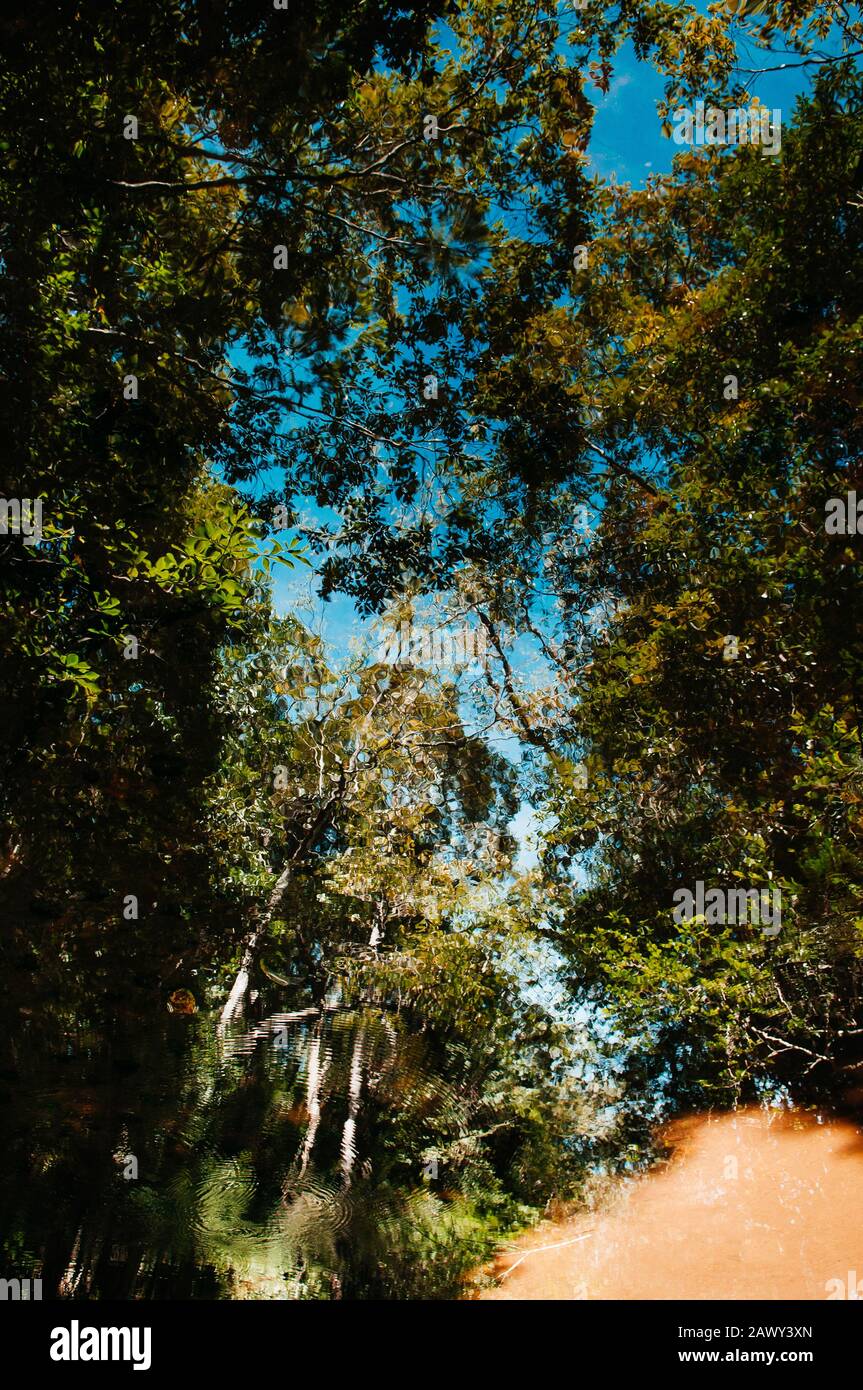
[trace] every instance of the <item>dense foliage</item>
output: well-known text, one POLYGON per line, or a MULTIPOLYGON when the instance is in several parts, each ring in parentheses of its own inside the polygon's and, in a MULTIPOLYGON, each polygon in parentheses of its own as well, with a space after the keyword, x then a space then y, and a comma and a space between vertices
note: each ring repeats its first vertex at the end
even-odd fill
POLYGON ((596 1160, 627 1161, 660 1105, 745 1096, 766 1085, 837 1087, 861 1058, 861 765, 858 536, 825 531, 826 504, 861 485, 862 30, 840 3, 547 5, 520 0, 420 4, 84 3, 10 7, 0 21, 0 412, 2 416, 0 894, 5 1091, 30 1097, 11 1113, 10 1170, 29 1201, 7 1209, 10 1247, 43 1264, 61 1290, 74 1241, 85 1287, 127 1294, 231 1285, 245 1259, 211 1193, 237 1183, 235 1219, 261 1225, 277 1210, 276 1251, 298 1296, 446 1294, 497 1230, 580 1188, 596 1160), (638 189, 604 182, 589 172, 594 102, 609 90, 622 45, 664 74, 666 124, 679 103, 748 101, 740 38, 764 58, 791 53, 812 76, 775 155, 748 146, 687 150, 638 189), (479 670, 382 659, 373 634, 358 652, 333 652, 299 611, 276 612, 272 575, 303 568, 326 598, 349 594, 362 618, 428 622, 428 603, 484 639, 479 670), (781 889, 780 933, 722 919, 674 920, 671 895, 696 882, 781 889), (142 1160, 142 1186, 116 1199, 139 1252, 118 1284, 103 1246, 105 1223, 82 1178, 132 1149, 142 1160), (226 1035, 265 1019, 308 1011, 284 1071, 221 1072, 226 1035), (319 1121, 318 1156, 331 1219, 322 1245, 300 1220, 319 1121), (76 1058, 57 1116, 40 1091, 39 1036, 50 1059, 76 1058), (518 859, 512 819, 527 806, 542 831, 536 864, 518 859), (119 1074, 151 1079, 136 1120, 113 1081, 119 1074), (186 1249, 168 1237, 181 1209, 205 1235, 186 1249), (28 536, 24 518, 38 499, 42 533, 28 536), (345 1218, 338 1193, 367 1191, 345 1218))

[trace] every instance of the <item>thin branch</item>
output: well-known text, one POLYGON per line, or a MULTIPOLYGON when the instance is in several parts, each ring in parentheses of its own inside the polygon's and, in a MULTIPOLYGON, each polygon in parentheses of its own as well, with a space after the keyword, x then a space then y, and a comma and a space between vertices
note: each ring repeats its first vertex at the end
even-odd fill
POLYGON ((831 56, 821 56, 807 59, 792 63, 783 63, 775 66, 758 69, 737 68, 738 73, 749 76, 760 76, 766 73, 777 72, 814 65, 821 65, 845 61, 863 54, 863 47, 849 52, 831 56))

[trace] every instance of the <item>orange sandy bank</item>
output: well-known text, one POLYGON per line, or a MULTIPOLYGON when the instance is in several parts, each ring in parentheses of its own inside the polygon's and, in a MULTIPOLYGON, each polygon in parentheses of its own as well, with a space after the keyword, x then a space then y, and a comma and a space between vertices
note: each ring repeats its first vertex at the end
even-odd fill
POLYGON ((848 1296, 849 1274, 863 1282, 863 1134, 853 1123, 804 1113, 752 1109, 676 1121, 663 1135, 674 1151, 670 1159, 637 1179, 622 1183, 614 1200, 602 1210, 561 1224, 545 1223, 500 1255, 490 1269, 498 1285, 479 1294, 482 1299, 822 1299, 848 1296))

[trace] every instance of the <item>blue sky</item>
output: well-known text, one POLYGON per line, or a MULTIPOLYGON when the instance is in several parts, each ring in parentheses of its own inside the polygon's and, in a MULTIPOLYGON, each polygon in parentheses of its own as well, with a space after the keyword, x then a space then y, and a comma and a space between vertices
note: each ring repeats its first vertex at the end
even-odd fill
MULTIPOLYGON (((672 139, 663 135, 657 113, 657 104, 663 93, 663 79, 650 64, 637 60, 632 45, 627 42, 615 59, 613 78, 607 95, 594 91, 589 94, 597 109, 590 150, 592 171, 606 178, 616 176, 617 181, 641 186, 650 175, 670 171, 673 156, 681 149, 672 139)), ((767 73, 750 80, 750 91, 763 105, 781 110, 783 126, 790 123, 797 96, 808 88, 815 68, 793 67, 783 72, 767 73)), ((774 66, 784 61, 800 62, 794 55, 784 53, 768 57, 747 42, 740 45, 742 66, 756 69, 765 62, 774 66)))

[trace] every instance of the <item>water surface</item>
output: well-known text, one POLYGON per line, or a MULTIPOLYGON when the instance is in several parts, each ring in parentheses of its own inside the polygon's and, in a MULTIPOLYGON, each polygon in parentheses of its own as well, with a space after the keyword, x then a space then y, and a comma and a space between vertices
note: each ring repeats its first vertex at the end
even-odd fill
POLYGON ((409 1034, 399 1018, 371 1008, 358 1011, 335 1009, 274 1013, 219 1038, 212 1016, 165 1015, 152 1022, 89 1033, 51 1013, 24 1022, 13 1040, 7 1038, 0 1077, 0 1236, 4 1277, 42 1277, 45 1298, 414 1298, 458 1296, 471 1254, 466 1203, 452 1194, 435 1159, 435 1141, 467 1127, 467 1096, 457 1054, 444 1064, 422 1037, 409 1034))

